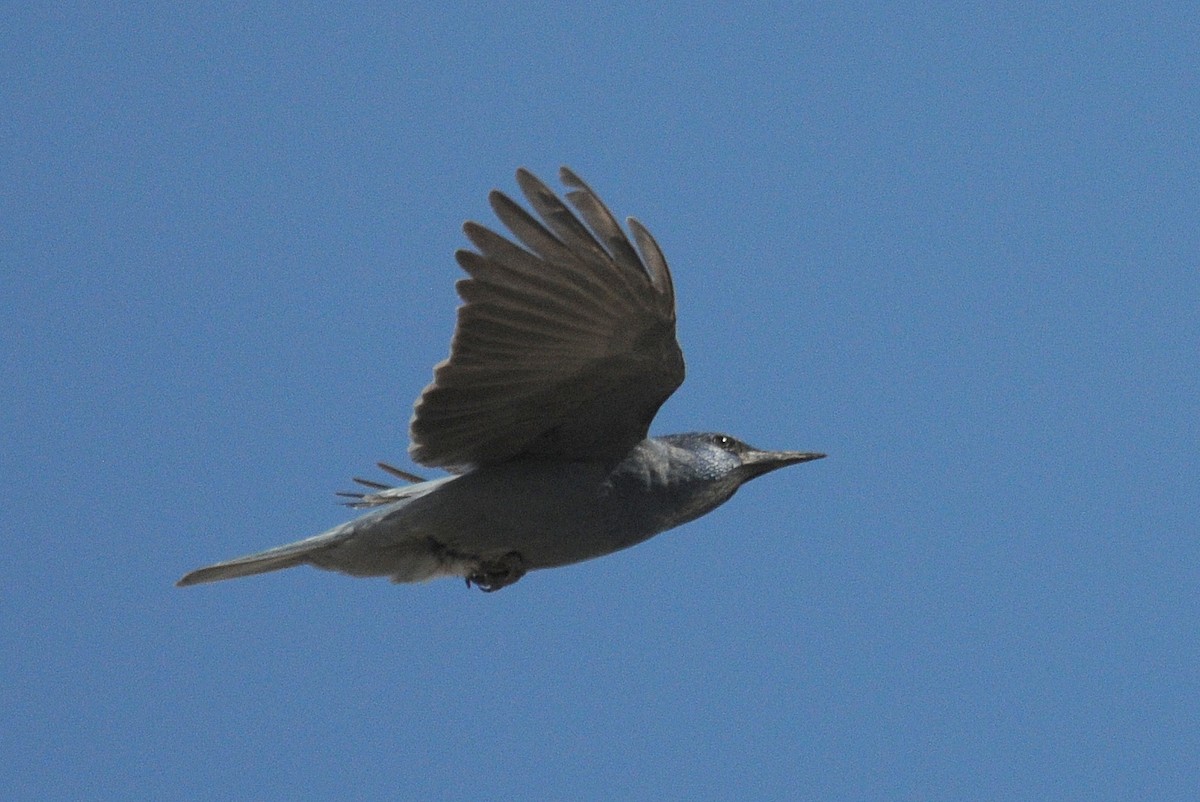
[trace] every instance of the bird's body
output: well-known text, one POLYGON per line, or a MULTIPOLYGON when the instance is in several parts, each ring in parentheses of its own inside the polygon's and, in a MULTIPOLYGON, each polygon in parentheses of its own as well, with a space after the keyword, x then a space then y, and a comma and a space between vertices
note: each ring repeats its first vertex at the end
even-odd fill
POLYGON ((490 591, 513 583, 530 570, 567 565, 618 551, 700 516, 728 500, 742 483, 773 469, 824 456, 810 453, 760 451, 723 434, 692 434, 650 438, 645 431, 658 408, 683 379, 683 360, 674 336, 674 295, 665 261, 647 231, 631 220, 641 258, 592 192, 564 168, 564 181, 577 188, 569 196, 591 227, 590 233, 543 184, 522 170, 517 178, 546 225, 539 223, 500 193, 492 193, 493 208, 524 245, 524 250, 479 225, 467 223, 467 232, 480 252, 459 252, 459 261, 472 277, 458 286, 464 298, 450 358, 436 369, 434 383, 420 396, 412 426, 414 459, 457 471, 455 475, 394 488, 364 482, 378 490, 352 503, 372 510, 319 536, 193 571, 179 582, 184 586, 307 564, 356 576, 387 576, 400 583, 455 575, 490 591))

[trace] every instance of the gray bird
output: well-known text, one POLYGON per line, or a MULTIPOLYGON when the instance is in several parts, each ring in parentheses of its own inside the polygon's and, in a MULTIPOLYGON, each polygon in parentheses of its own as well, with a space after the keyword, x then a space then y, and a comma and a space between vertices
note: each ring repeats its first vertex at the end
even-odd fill
POLYGON ((528 571, 577 563, 623 549, 706 514, 729 499, 743 483, 782 467, 824 457, 819 453, 759 450, 725 434, 695 433, 650 437, 647 430, 658 409, 684 380, 684 361, 675 334, 675 302, 671 275, 659 246, 639 221, 628 219, 636 249, 608 209, 587 185, 565 167, 559 172, 578 217, 540 180, 522 168, 516 181, 540 220, 498 190, 489 195, 492 208, 520 245, 481 225, 468 221, 463 229, 476 250, 458 250, 457 261, 469 277, 456 284, 462 300, 449 358, 435 367, 433 380, 416 402, 409 451, 415 462, 448 470, 452 475, 428 481, 386 465, 380 467, 413 484, 395 487, 360 479, 374 493, 352 494, 350 505, 372 510, 320 535, 192 571, 177 582, 183 586, 252 575, 305 564, 356 576, 388 576, 395 582, 414 582, 452 575, 491 592, 516 582, 528 571))

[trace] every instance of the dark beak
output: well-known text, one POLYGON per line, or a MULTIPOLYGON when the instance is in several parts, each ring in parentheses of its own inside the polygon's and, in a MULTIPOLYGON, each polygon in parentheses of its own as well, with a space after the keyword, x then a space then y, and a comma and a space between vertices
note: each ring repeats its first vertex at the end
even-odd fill
POLYGON ((746 481, 783 467, 800 463, 825 458, 826 454, 822 453, 787 451, 762 451, 753 449, 741 455, 742 468, 746 475, 746 481))

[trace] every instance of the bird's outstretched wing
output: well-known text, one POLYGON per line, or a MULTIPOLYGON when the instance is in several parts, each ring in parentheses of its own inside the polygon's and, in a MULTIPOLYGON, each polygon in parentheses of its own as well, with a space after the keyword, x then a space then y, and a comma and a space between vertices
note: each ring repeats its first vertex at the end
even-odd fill
POLYGON ((684 360, 675 336, 674 290, 665 257, 648 231, 631 217, 628 222, 637 245, 636 250, 612 214, 587 185, 564 166, 559 174, 582 221, 542 182, 523 168, 517 172, 517 181, 540 221, 498 190, 489 195, 493 210, 521 246, 483 226, 469 221, 463 229, 477 251, 461 250, 455 256, 469 276, 456 285, 464 304, 460 307, 449 358, 435 368, 434 379, 417 400, 411 426, 410 455, 419 463, 453 469, 497 463, 528 455, 585 460, 617 460, 645 436, 657 409, 684 380, 684 360))

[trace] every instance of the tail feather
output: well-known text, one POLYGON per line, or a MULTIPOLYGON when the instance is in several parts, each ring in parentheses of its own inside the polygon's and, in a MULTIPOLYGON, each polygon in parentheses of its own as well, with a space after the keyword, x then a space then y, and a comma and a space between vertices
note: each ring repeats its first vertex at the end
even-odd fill
MULTIPOLYGON (((456 477, 449 476, 401 487, 389 487, 381 483, 363 482, 369 487, 376 488, 377 492, 363 495, 350 506, 379 507, 375 511, 335 527, 324 533, 298 541, 197 569, 183 576, 175 585, 181 587, 255 575, 305 564, 310 564, 355 575, 379 575, 383 572, 373 570, 378 561, 370 559, 370 554, 357 556, 359 562, 323 559, 319 557, 322 552, 380 524, 392 514, 394 505, 398 506, 429 493, 456 477)), ((380 463, 384 470, 406 480, 414 480, 418 478, 385 464, 380 463)))
POLYGON ((293 567, 307 563, 309 555, 326 548, 343 537, 344 525, 330 532, 285 545, 211 565, 190 572, 177 581, 176 586, 181 587, 259 574, 293 567))

